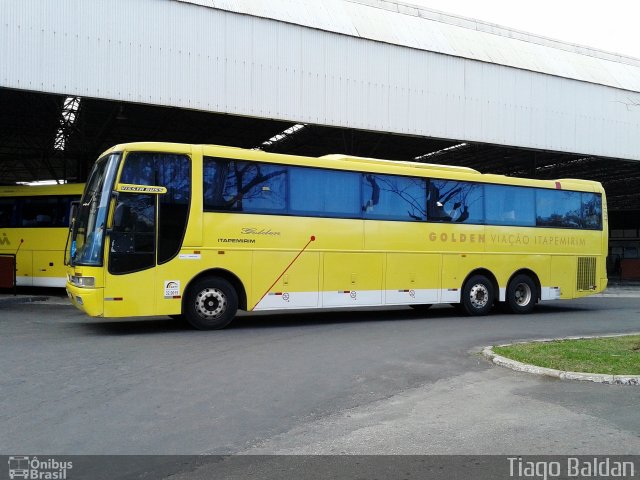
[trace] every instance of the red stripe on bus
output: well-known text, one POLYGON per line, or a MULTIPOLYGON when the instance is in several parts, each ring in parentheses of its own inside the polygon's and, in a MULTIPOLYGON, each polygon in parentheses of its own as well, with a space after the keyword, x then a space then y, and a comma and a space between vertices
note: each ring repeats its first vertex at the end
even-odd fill
POLYGON ((306 249, 310 244, 311 242, 315 241, 316 237, 312 235, 307 243, 303 248, 290 263, 283 271, 273 283, 265 292, 254 306, 252 310, 260 303, 273 287, 282 277, 306 249))

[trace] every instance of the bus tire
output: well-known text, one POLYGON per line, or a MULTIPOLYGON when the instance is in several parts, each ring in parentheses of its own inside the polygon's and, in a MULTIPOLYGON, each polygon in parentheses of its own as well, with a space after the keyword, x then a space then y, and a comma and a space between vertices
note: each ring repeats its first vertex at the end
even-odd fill
POLYGON ((495 297, 493 284, 485 275, 474 275, 466 281, 462 290, 461 306, 463 310, 467 315, 474 316, 480 316, 487 315, 492 308, 495 297))
POLYGON ((425 311, 429 309, 432 305, 433 304, 414 304, 410 305, 410 307, 418 311, 425 311))
POLYGON ((519 274, 512 279, 507 287, 505 303, 511 313, 523 314, 530 313, 534 308, 538 298, 537 285, 530 276, 523 274, 519 274))
POLYGON ((217 277, 206 277, 198 280, 189 287, 183 310, 185 318, 194 328, 201 330, 212 330, 225 328, 233 319, 238 309, 238 298, 237 293, 231 284, 224 279, 217 277))

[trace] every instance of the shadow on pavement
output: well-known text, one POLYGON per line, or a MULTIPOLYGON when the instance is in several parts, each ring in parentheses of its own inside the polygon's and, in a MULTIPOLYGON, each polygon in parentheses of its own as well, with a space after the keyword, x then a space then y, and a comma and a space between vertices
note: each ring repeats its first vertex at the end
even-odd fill
MULTIPOLYGON (((465 317, 456 309, 447 305, 441 305, 425 311, 421 311, 402 307, 348 310, 334 310, 322 311, 318 310, 287 312, 259 312, 247 314, 243 312, 224 330, 209 332, 218 335, 227 332, 236 332, 245 330, 285 328, 316 325, 331 325, 407 321, 422 321, 422 322, 459 319, 475 323, 499 319, 512 316, 514 321, 526 321, 529 315, 514 315, 496 308, 488 317, 465 317)), ((171 319, 166 317, 156 317, 148 319, 131 319, 105 320, 89 319, 85 322, 76 325, 97 335, 122 335, 159 334, 173 332, 193 332, 201 335, 205 333, 194 329, 184 321, 171 319)), ((563 312, 568 313, 586 311, 590 309, 577 306, 555 304, 539 306, 531 316, 534 318, 563 312)))

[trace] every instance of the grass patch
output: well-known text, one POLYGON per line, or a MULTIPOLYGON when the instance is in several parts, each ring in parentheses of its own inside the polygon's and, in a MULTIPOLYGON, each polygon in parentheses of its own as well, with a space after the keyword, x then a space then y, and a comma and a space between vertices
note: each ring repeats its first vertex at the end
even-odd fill
POLYGON ((494 352, 499 355, 528 364, 565 371, 597 373, 616 375, 640 375, 640 335, 572 340, 563 340, 547 342, 536 342, 497 347, 492 348, 494 352))

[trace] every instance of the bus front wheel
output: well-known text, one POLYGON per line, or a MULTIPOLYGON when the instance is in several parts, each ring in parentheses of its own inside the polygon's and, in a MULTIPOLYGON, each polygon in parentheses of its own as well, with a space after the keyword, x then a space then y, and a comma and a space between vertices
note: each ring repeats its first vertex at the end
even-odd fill
POLYGON ((232 321, 236 313, 238 305, 238 296, 232 285, 224 279, 217 277, 206 277, 196 281, 189 289, 184 307, 184 315, 187 321, 195 328, 201 330, 212 330, 224 328, 232 321))
POLYGON ((492 307, 494 300, 494 289, 493 285, 489 279, 483 275, 474 275, 465 282, 462 292, 461 305, 464 312, 469 315, 474 316, 479 316, 488 314, 492 307))
POLYGON ((508 286, 506 294, 506 305, 511 312, 523 314, 531 312, 534 308, 538 298, 537 288, 535 282, 527 275, 520 274, 512 279, 508 286))

